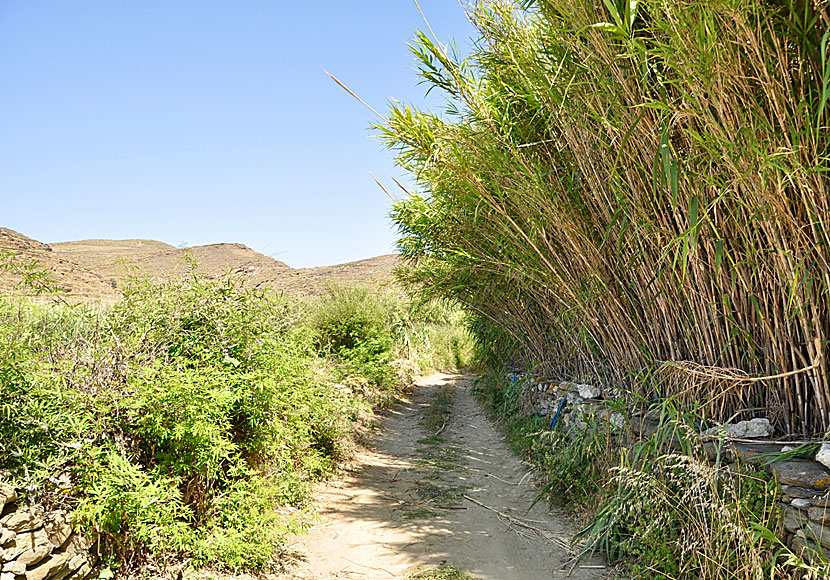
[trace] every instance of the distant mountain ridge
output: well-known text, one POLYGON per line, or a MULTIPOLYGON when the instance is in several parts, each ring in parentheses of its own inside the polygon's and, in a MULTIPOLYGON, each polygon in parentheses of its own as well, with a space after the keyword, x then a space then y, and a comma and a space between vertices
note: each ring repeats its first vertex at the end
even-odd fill
MULTIPOLYGON (((180 248, 158 241, 143 239, 113 240, 95 239, 45 244, 6 228, 0 228, 0 249, 14 252, 20 260, 36 260, 73 299, 113 301, 117 299, 119 287, 131 276, 147 277, 152 280, 177 279, 193 270, 197 276, 212 279, 229 277, 244 280, 247 285, 280 290, 293 295, 317 294, 330 283, 343 283, 379 287, 393 283, 392 271, 399 263, 398 255, 386 255, 344 264, 314 268, 295 269, 280 261, 255 251, 243 244, 226 243, 180 248)), ((7 274, 0 278, 0 287, 9 286, 14 282, 7 274)))

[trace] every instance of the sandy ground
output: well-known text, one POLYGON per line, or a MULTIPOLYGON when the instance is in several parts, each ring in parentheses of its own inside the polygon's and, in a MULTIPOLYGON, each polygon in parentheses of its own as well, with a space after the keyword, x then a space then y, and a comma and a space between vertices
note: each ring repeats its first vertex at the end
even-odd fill
POLYGON ((290 548, 299 557, 296 569, 280 578, 317 579, 403 579, 423 565, 449 565, 466 570, 482 580, 519 580, 557 578, 593 579, 607 577, 603 561, 586 558, 574 568, 569 555, 556 538, 570 538, 573 533, 566 518, 549 509, 543 500, 527 512, 537 494, 525 467, 511 451, 468 392, 472 382, 459 376, 435 375, 421 380, 412 398, 389 415, 372 448, 361 452, 343 479, 329 483, 317 491, 320 519, 308 535, 296 537, 290 548), (451 462, 438 471, 424 464, 425 445, 418 443, 426 434, 419 423, 434 391, 444 384, 454 385, 456 395, 452 416, 442 434, 453 453, 451 462), (456 502, 439 509, 423 492, 431 485, 457 490, 456 502), (428 507, 434 514, 426 517, 413 517, 428 507))

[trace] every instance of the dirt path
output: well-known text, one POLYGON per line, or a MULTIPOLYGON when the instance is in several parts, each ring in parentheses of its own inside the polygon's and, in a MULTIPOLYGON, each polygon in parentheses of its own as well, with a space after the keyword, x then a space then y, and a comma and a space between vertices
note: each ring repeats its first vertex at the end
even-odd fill
POLYGON ((307 536, 298 537, 292 547, 301 556, 298 568, 284 578, 323 579, 403 579, 424 565, 449 565, 468 571, 481 580, 520 580, 570 577, 578 579, 604 578, 606 572, 600 560, 585 560, 569 574, 569 554, 555 542, 557 537, 570 537, 571 531, 564 518, 548 511, 544 500, 527 512, 536 494, 525 469, 490 424, 481 407, 469 396, 470 381, 458 376, 436 375, 419 381, 420 389, 388 418, 372 449, 361 453, 343 481, 331 482, 318 493, 321 520, 307 536), (455 388, 454 409, 440 438, 427 439, 420 422, 436 391, 447 383, 455 388), (483 507, 470 499, 499 512, 483 507))

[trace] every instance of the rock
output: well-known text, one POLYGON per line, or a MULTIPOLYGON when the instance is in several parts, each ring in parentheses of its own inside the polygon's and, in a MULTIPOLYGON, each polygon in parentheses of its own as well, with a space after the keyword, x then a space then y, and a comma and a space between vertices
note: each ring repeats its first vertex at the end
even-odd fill
POLYGON ((807 509, 813 506, 809 499, 801 498, 796 498, 791 501, 791 505, 796 508, 803 509, 807 509))
POLYGON ((21 563, 25 566, 29 566, 37 563, 50 554, 54 548, 51 544, 47 543, 46 544, 40 545, 31 550, 26 551, 19 555, 16 561, 21 563))
POLYGON ((20 509, 0 519, 0 523, 6 528, 17 533, 21 533, 34 530, 41 527, 43 523, 39 513, 35 510, 29 509, 20 509))
POLYGON ((722 435, 728 438, 766 438, 771 436, 773 432, 773 428, 767 418, 756 418, 748 421, 743 421, 733 424, 727 424, 704 431, 703 435, 711 437, 719 437, 722 435))
POLYGON ((73 556, 65 554, 60 554, 43 561, 40 565, 26 572, 26 580, 44 580, 60 574, 69 570, 68 563, 73 556))
POLYGON ((15 489, 10 486, 4 485, 0 485, 0 511, 2 511, 2 508, 7 504, 14 501, 18 498, 18 494, 16 493, 15 489))
POLYGON ((58 547, 62 545, 72 535, 73 529, 68 514, 62 511, 59 511, 49 514, 44 523, 44 530, 46 531, 49 541, 53 546, 58 547))
POLYGON ((817 522, 821 524, 825 524, 830 523, 830 512, 826 508, 814 507, 810 507, 807 511, 809 519, 813 521, 817 522))
POLYGON ((781 510, 783 514, 783 523, 784 527, 787 531, 794 532, 801 529, 808 520, 807 516, 801 511, 786 504, 779 503, 778 506, 781 510))
POLYGON ((64 553, 74 556, 87 550, 91 547, 92 543, 86 537, 79 534, 73 534, 69 540, 61 548, 64 553))
MULTIPOLYGON (((796 486, 782 485, 782 492, 786 495, 792 498, 804 498, 812 500, 819 497, 819 494, 814 490, 796 486)), ((817 505, 814 502, 813 505, 817 505)))
POLYGON ((12 574, 17 575, 23 575, 26 571, 26 565, 18 561, 12 561, 4 564, 3 567, 3 572, 12 574))
POLYGON ((784 453, 797 450, 796 449, 796 447, 786 445, 782 447, 780 451, 782 453, 784 453))
POLYGON ((4 551, 3 558, 7 560, 13 560, 25 552, 36 549, 38 546, 48 544, 48 539, 44 530, 40 529, 33 532, 18 533, 12 545, 4 551))
POLYGON ((830 507, 830 494, 826 494, 824 495, 815 495, 811 500, 812 505, 816 507, 830 507))
POLYGON ((793 538, 791 547, 796 554, 808 561, 811 561, 811 554, 818 552, 820 549, 816 542, 806 537, 805 533, 800 530, 795 533, 793 538))
POLYGON ((580 397, 584 399, 595 399, 600 397, 602 392, 600 387, 595 386, 588 384, 578 384, 576 386, 580 397))
POLYGON ((762 467, 770 461, 769 454, 774 454, 780 452, 780 447, 775 444, 768 444, 766 443, 752 444, 730 441, 726 440, 724 445, 731 448, 734 454, 735 458, 752 465, 762 467))
POLYGON ((16 537, 16 533, 4 528, 0 528, 0 548, 4 548, 8 544, 16 537))
POLYGON ((815 460, 820 463, 824 466, 830 468, 830 443, 823 443, 821 447, 815 456, 815 460))
POLYGON ((819 464, 808 460, 791 460, 789 461, 781 461, 767 465, 765 468, 768 472, 774 472, 777 476, 780 483, 783 484, 815 489, 823 491, 830 488, 830 470, 819 464))
POLYGON ((604 419, 614 428, 620 429, 626 426, 626 422, 625 418, 621 413, 614 411, 607 411, 604 415, 604 419))
POLYGON ((806 538, 818 542, 823 548, 830 548, 830 528, 827 528, 815 522, 807 522, 802 530, 806 538))

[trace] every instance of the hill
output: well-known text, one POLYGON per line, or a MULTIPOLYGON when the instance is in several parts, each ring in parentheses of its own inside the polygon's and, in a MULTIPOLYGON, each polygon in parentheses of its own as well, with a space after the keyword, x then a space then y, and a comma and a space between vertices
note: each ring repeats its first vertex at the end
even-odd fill
POLYGON ((339 283, 377 287, 391 284, 393 280, 392 270, 398 263, 397 255, 387 255, 348 263, 322 267, 295 269, 280 261, 255 251, 242 244, 226 243, 180 248, 159 241, 143 239, 115 240, 101 240, 97 239, 46 244, 31 239, 12 230, 2 229, 6 234, 0 238, 0 247, 18 254, 21 259, 38 261, 52 271, 64 282, 70 294, 81 299, 115 299, 118 287, 122 287, 130 276, 148 277, 153 280, 175 279, 186 275, 192 271, 198 276, 210 279, 230 277, 244 280, 247 285, 278 290, 294 296, 318 295, 328 284, 339 283))
MULTIPOLYGON (((14 254, 13 263, 20 266, 33 262, 37 262, 39 269, 45 270, 49 279, 53 280, 67 299, 75 301, 114 301, 118 294, 110 282, 99 274, 56 252, 49 246, 10 229, 0 227, 0 250, 14 254)), ((21 281, 21 276, 13 270, 0 274, 0 289, 9 290, 21 281)))

